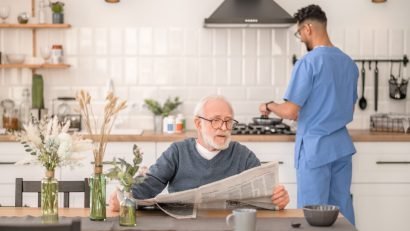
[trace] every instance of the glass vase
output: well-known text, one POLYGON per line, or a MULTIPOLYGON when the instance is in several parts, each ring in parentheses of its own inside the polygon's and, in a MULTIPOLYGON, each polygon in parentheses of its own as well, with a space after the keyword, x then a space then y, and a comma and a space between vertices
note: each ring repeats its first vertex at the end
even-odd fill
POLYGON ((154 115, 154 132, 157 133, 161 133, 163 130, 163 117, 160 115, 154 115))
POLYGON ((42 220, 47 223, 57 221, 58 219, 58 183, 57 179, 54 178, 54 171, 47 171, 46 173, 46 177, 43 178, 41 182, 41 202, 42 220))
POLYGON ((89 180, 90 188, 90 217, 89 215, 90 220, 97 221, 104 221, 106 218, 106 179, 104 175, 100 172, 99 173, 95 173, 89 180))
POLYGON ((136 226, 136 202, 129 191, 125 191, 124 195, 120 204, 120 214, 119 221, 121 226, 136 226))

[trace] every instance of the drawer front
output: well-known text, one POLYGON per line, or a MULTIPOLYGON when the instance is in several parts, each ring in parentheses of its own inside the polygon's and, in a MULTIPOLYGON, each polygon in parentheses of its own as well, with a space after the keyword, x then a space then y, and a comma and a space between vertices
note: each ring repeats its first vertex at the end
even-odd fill
POLYGON ((353 157, 353 183, 410 183, 410 143, 400 142, 394 143, 388 142, 390 143, 355 143, 357 152, 353 157))

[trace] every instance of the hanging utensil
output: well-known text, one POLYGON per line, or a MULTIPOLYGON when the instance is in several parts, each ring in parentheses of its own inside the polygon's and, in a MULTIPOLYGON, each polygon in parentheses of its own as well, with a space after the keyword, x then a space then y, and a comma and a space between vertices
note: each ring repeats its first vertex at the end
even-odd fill
POLYGON ((378 109, 378 65, 377 67, 378 63, 376 60, 375 64, 374 79, 375 89, 373 90, 375 90, 374 94, 375 100, 375 111, 379 110, 378 109))
POLYGON ((362 96, 359 101, 359 107, 362 111, 363 110, 367 107, 367 101, 364 96, 365 90, 365 73, 364 60, 362 63, 361 73, 362 79, 362 96))

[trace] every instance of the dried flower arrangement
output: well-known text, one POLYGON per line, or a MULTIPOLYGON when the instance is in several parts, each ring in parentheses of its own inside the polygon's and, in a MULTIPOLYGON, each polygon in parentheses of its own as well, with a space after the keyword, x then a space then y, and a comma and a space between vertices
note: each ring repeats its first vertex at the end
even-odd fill
POLYGON ((79 165, 79 161, 84 157, 76 154, 90 149, 91 148, 89 140, 83 140, 81 136, 77 134, 72 135, 68 134, 68 129, 70 125, 69 121, 63 124, 59 124, 57 117, 53 117, 52 119, 46 117, 39 120, 33 118, 28 124, 24 124, 24 130, 14 133, 17 140, 23 144, 26 152, 30 153, 30 156, 16 163, 17 164, 40 164, 44 166, 47 171, 54 172, 56 167, 68 166, 72 167, 79 165))
POLYGON ((103 160, 106 148, 108 136, 110 133, 118 113, 127 107, 126 101, 120 101, 118 97, 111 92, 110 91, 106 97, 106 103, 104 109, 104 116, 98 131, 98 122, 94 114, 91 104, 91 97, 89 93, 83 90, 81 90, 77 95, 77 100, 80 105, 80 109, 81 113, 84 118, 86 130, 91 135, 99 135, 93 138, 98 140, 93 144, 93 150, 95 165, 95 170, 94 172, 98 174, 102 173, 102 168, 103 160))

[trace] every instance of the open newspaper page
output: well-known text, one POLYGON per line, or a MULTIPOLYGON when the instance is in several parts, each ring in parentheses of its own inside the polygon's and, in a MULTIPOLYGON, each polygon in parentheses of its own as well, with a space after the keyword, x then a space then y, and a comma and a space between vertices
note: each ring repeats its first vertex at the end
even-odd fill
POLYGON ((194 189, 168 194, 161 194, 154 198, 143 200, 138 200, 138 205, 150 205, 157 204, 159 208, 169 215, 178 219, 187 218, 195 218, 198 205, 203 205, 217 203, 224 203, 227 201, 237 201, 241 203, 267 209, 276 209, 269 198, 272 196, 273 187, 278 184, 278 162, 271 162, 248 170, 241 173, 194 189))

